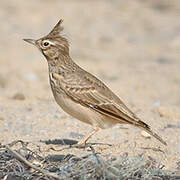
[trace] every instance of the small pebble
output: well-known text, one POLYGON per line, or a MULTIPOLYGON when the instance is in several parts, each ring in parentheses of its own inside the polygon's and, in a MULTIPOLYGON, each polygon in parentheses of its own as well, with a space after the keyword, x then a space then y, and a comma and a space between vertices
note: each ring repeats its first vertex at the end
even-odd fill
POLYGON ((141 135, 146 138, 151 138, 151 135, 149 134, 145 131, 141 131, 141 135))
POLYGON ((1 88, 5 88, 7 81, 5 78, 0 75, 0 86, 1 88))
POLYGON ((34 160, 33 159, 32 164, 37 166, 39 167, 42 167, 44 165, 42 163, 36 160, 34 160))
POLYGON ((30 80, 37 80, 37 75, 34 73, 28 73, 24 75, 24 78, 30 80))
POLYGON ((174 107, 169 106, 165 107, 167 106, 159 106, 157 109, 157 110, 161 117, 172 118, 180 118, 180 108, 173 106, 174 107))
POLYGON ((25 96, 21 93, 16 93, 12 98, 12 99, 19 100, 25 100, 25 96))
POLYGON ((160 102, 161 101, 157 100, 153 103, 153 106, 157 107, 160 106, 160 102))
POLYGON ((0 117, 0 121, 3 121, 5 119, 2 117, 0 117))

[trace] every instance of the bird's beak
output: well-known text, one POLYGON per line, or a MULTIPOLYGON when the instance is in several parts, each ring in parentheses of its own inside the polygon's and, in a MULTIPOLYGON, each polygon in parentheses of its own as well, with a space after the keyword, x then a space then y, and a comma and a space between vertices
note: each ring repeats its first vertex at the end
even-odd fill
POLYGON ((36 46, 36 40, 32 39, 22 39, 25 41, 36 46))

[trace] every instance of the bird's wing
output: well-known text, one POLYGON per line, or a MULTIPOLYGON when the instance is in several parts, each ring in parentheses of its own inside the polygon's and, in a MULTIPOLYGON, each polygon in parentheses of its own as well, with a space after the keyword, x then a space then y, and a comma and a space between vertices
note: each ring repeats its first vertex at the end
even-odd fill
MULTIPOLYGON (((53 72, 53 77, 60 80, 60 83, 61 87, 66 94, 74 101, 83 105, 89 108, 91 108, 98 112, 107 116, 109 116, 118 120, 125 123, 132 124, 136 125, 136 124, 141 122, 132 111, 130 111, 120 99, 106 86, 99 80, 95 77, 90 74, 86 74, 82 76, 80 72, 80 74, 76 73, 69 75, 69 77, 66 77, 66 80, 62 80, 64 79, 58 74, 53 72)), ((147 126, 144 122, 142 126, 147 126)))

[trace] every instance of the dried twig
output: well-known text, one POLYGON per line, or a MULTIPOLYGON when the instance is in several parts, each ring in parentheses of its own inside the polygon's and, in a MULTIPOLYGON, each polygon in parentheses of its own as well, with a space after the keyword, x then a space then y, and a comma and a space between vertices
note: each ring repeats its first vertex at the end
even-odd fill
POLYGON ((69 146, 65 147, 59 149, 55 149, 55 148, 51 146, 48 150, 50 150, 57 151, 57 152, 69 149, 76 148, 80 149, 84 149, 90 147, 91 149, 93 145, 104 145, 113 146, 111 144, 103 143, 87 143, 83 145, 74 144, 72 145, 67 145, 69 146))
POLYGON ((7 144, 5 147, 14 155, 14 157, 18 159, 24 163, 28 166, 34 169, 34 170, 38 171, 47 176, 50 177, 57 179, 60 179, 58 175, 54 173, 51 173, 38 167, 34 165, 28 161, 18 153, 10 148, 7 144))
POLYGON ((159 148, 153 148, 145 147, 141 147, 141 149, 150 150, 152 150, 156 152, 160 152, 165 153, 164 151, 159 148))

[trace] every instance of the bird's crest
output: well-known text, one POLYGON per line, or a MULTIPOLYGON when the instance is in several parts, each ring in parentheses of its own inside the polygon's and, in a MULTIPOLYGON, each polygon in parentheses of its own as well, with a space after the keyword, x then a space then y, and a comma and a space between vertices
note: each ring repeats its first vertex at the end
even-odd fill
POLYGON ((60 19, 53 29, 48 35, 50 37, 55 37, 60 35, 64 28, 62 25, 63 19, 60 19))

